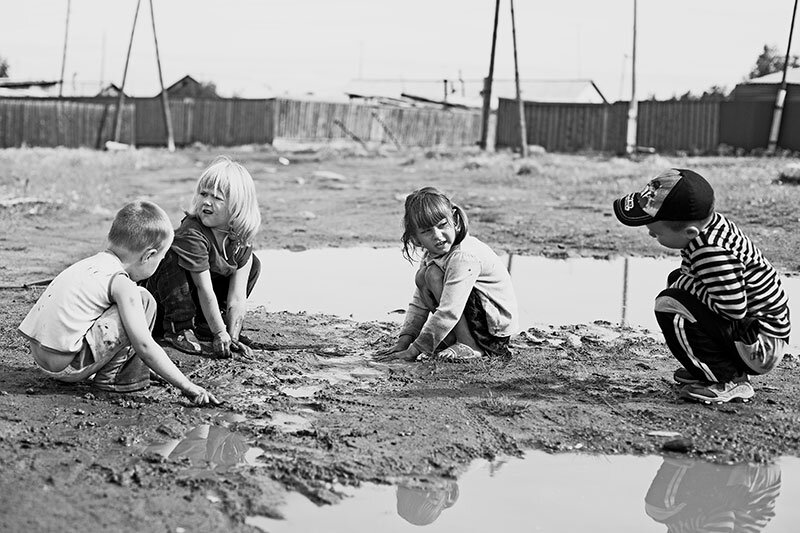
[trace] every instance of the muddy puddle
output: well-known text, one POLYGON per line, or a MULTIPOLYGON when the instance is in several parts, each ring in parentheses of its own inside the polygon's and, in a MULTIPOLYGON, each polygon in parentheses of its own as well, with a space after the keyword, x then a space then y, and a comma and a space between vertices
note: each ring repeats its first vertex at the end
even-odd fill
MULTIPOLYGON (((264 532, 374 532, 413 531, 423 527, 432 532, 493 531, 611 531, 620 532, 707 531, 710 526, 722 531, 782 532, 796 531, 800 516, 800 459, 787 457, 769 465, 720 465, 679 457, 596 456, 568 453, 555 455, 531 451, 523 457, 473 463, 458 479, 399 480, 392 486, 366 484, 357 489, 338 487, 347 497, 337 505, 317 506, 299 493, 287 494, 282 520, 250 515, 246 522, 264 532)), ((250 299, 252 306, 264 306, 267 310, 331 314, 361 321, 375 320, 400 322, 411 294, 415 266, 404 261, 396 249, 326 249, 300 252, 262 251, 263 275, 250 299)), ((622 258, 610 260, 575 259, 560 260, 506 255, 520 304, 521 324, 524 328, 586 323, 602 320, 658 331, 652 312, 652 300, 663 286, 667 273, 677 266, 677 259, 622 258)), ((157 444, 149 450, 173 458, 180 453, 208 469, 257 465, 260 451, 230 429, 226 420, 190 431, 184 438, 157 444)), ((313 385, 285 386, 280 392, 301 402, 342 381, 367 379, 377 370, 365 360, 342 358, 327 360, 317 368, 313 385)), ((274 412, 270 418, 250 423, 269 425, 282 432, 300 432, 314 422, 315 412, 299 410, 291 413, 274 412)), ((790 297, 800 294, 800 278, 785 279, 790 297)))
POLYGON ((800 521, 800 509, 796 504, 800 495, 800 458, 786 458, 769 465, 715 465, 683 458, 600 456, 571 454, 549 455, 542 452, 529 452, 524 458, 476 462, 457 480, 416 481, 392 486, 365 485, 355 490, 338 505, 318 507, 299 494, 290 494, 283 509, 284 521, 255 516, 248 517, 247 523, 269 533, 325 531, 331 533, 388 532, 423 531, 438 532, 495 531, 506 533, 539 531, 546 532, 607 531, 636 533, 674 531, 696 532, 707 531, 782 533, 795 532, 800 521))
MULTIPOLYGON (((361 321, 372 320, 401 322, 413 290, 413 281, 416 265, 404 260, 397 249, 348 248, 343 249, 330 248, 294 252, 283 250, 265 250, 257 252, 262 261, 264 272, 249 300, 253 306, 265 306, 268 311, 283 311, 333 314, 361 321)), ((523 328, 586 323, 600 320, 658 331, 652 308, 654 298, 664 287, 667 274, 679 266, 679 259, 625 258, 602 260, 588 258, 556 259, 515 255, 503 255, 510 270, 519 302, 520 323, 523 328)), ((791 305, 800 300, 800 278, 783 278, 791 305)), ((792 314, 796 316, 800 309, 792 305, 792 314)))

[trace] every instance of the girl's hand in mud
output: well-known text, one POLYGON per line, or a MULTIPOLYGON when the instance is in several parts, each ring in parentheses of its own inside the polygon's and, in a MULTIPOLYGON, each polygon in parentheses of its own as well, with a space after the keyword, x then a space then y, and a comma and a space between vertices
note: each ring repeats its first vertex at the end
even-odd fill
POLYGON ((416 361, 420 353, 418 349, 413 346, 411 346, 403 350, 383 352, 383 353, 376 356, 376 360, 384 362, 395 361, 416 361))
POLYGON ((182 392, 190 400, 192 404, 198 406, 209 405, 217 406, 222 404, 222 401, 218 400, 212 393, 199 386, 193 384, 182 392))
POLYGON ((377 361, 382 361, 395 359, 394 354, 407 350, 411 344, 413 340, 410 336, 404 335, 399 338, 395 345, 387 349, 378 352, 374 357, 377 361))
POLYGON ((250 347, 238 340, 236 341, 231 341, 230 347, 231 351, 240 353, 243 357, 248 358, 253 358, 253 351, 250 347))
POLYGON ((227 331, 224 330, 214 336, 212 344, 214 355, 218 358, 231 358, 231 351, 232 339, 227 331))

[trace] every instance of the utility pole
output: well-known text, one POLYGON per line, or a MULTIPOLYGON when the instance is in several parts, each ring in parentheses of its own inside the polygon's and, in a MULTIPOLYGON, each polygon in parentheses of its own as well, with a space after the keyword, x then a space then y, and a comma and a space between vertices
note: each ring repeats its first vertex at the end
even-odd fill
POLYGON ((59 82, 59 98, 61 98, 63 94, 64 76, 67 51, 68 36, 69 30, 70 8, 71 4, 71 0, 67 0, 67 7, 65 27, 65 32, 63 48, 61 72, 59 82))
POLYGON ((524 103, 521 96, 520 84, 518 66, 517 50, 515 24, 514 7, 514 1, 510 0, 513 45, 516 95, 519 111, 519 119, 520 141, 521 157, 528 158, 527 132, 524 109, 524 103))
POLYGON ((779 137, 785 98, 787 91, 787 72, 790 59, 790 54, 792 38, 798 4, 798 0, 795 0, 794 5, 785 59, 782 72, 782 80, 776 98, 774 108, 767 153, 772 154, 776 153, 778 139, 779 137))
POLYGON ((636 153, 637 141, 638 105, 636 98, 636 54, 637 32, 637 0, 633 0, 633 37, 631 63, 631 98, 629 103, 627 127, 626 148, 626 152, 629 156, 636 153))
POLYGON ((160 83, 162 106, 167 133, 167 143, 169 152, 174 152, 175 148, 173 130, 170 112, 169 109, 168 97, 164 89, 163 79, 157 38, 156 33, 156 29, 153 6, 153 0, 149 0, 154 41, 159 80, 160 83))
POLYGON ((141 0, 137 0, 129 43, 124 68, 122 80, 119 89, 117 101, 117 105, 115 110, 114 125, 114 141, 119 143, 121 134, 121 114, 124 101, 124 91, 132 46, 141 0))
POLYGON ((487 146, 488 128, 489 118, 491 110, 491 98, 497 34, 500 0, 496 0, 495 5, 495 9, 493 29, 491 51, 488 77, 484 78, 482 116, 481 135, 479 143, 479 147, 484 151, 487 146))

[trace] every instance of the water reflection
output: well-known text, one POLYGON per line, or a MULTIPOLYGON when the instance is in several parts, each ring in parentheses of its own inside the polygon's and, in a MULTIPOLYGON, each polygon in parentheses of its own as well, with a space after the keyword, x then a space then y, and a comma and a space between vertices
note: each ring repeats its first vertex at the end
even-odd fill
POLYGON ((397 487, 396 497, 397 501, 397 514, 411 524, 421 526, 433 523, 443 511, 456 503, 459 494, 457 482, 447 480, 428 487, 422 487, 410 485, 401 485, 397 487))
MULTIPOLYGON (((250 299, 251 304, 264 306, 270 311, 325 313, 363 320, 402 321, 403 316, 395 311, 406 309, 413 290, 416 265, 403 260, 397 249, 343 248, 292 252, 285 250, 263 250, 258 252, 268 275, 261 276, 250 299)), ((653 311, 653 299, 665 286, 667 274, 679 266, 679 258, 619 258, 604 260, 586 258, 558 259, 518 255, 506 256, 520 307, 520 323, 524 329, 536 325, 558 325, 585 323, 601 320, 658 330, 653 311)), ((791 312, 796 316, 800 309, 794 307, 794 294, 800 294, 800 278, 784 278, 784 285, 789 296, 791 312)))
POLYGON ((181 439, 173 439, 148 446, 144 451, 155 453, 171 459, 187 458, 193 467, 206 467, 219 472, 224 472, 235 466, 243 464, 252 464, 252 460, 263 453, 259 448, 254 448, 249 445, 244 437, 222 426, 207 424, 203 424, 192 429, 181 439))
POLYGON ((781 470, 777 464, 765 465, 716 465, 685 458, 666 458, 659 469, 646 495, 646 512, 652 519, 665 525, 669 533, 731 533, 738 532, 758 533, 775 517, 775 507, 781 486, 781 470))
POLYGON ((503 463, 477 460, 456 480, 431 480, 426 485, 409 484, 393 487, 364 483, 360 488, 345 491, 349 495, 339 504, 319 507, 298 493, 289 493, 281 510, 285 520, 256 516, 247 517, 246 523, 268 533, 324 531, 328 533, 380 533, 423 531, 431 533, 459 533, 477 531, 496 531, 506 533, 602 531, 621 533, 757 533, 795 533, 800 522, 800 459, 784 458, 772 465, 716 465, 679 458, 550 454, 535 451, 526 453, 525 459, 507 458, 503 463))

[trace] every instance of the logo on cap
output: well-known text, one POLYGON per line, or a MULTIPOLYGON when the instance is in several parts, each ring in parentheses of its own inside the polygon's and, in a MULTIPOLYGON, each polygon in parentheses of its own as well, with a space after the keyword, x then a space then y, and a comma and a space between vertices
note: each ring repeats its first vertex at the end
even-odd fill
POLYGON ((664 201, 678 181, 683 177, 677 169, 672 169, 669 171, 664 172, 649 182, 640 193, 639 204, 642 209, 649 215, 655 217, 662 206, 664 201))
POLYGON ((630 211, 634 206, 635 197, 635 193, 629 193, 624 199, 624 207, 625 211, 630 211))

